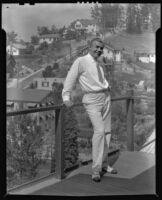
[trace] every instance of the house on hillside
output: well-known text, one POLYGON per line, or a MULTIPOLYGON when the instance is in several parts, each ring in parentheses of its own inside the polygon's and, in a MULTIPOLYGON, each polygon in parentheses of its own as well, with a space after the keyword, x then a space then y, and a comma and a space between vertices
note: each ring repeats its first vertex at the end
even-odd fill
POLYGON ((35 84, 36 82, 37 89, 40 90, 45 90, 52 91, 53 89, 53 85, 52 87, 53 83, 63 84, 61 85, 63 85, 65 78, 35 78, 34 81, 35 84))
MULTIPOLYGON (((103 50, 103 57, 107 58, 109 61, 112 61, 116 63, 116 64, 121 62, 122 60, 122 51, 118 49, 114 49, 114 48, 109 46, 109 45, 106 44, 103 50)), ((82 56, 88 53, 88 48, 87 46, 85 47, 84 48, 80 50, 79 55, 82 56)))
POLYGON ((115 55, 115 59, 116 63, 120 63, 122 59, 122 54, 121 50, 117 49, 115 49, 114 52, 115 55))
POLYGON ((135 84, 136 88, 141 91, 143 91, 145 88, 145 81, 144 80, 140 80, 138 84, 135 84))
POLYGON ((120 63, 122 59, 122 51, 118 49, 116 49, 112 47, 110 47, 110 46, 106 44, 104 49, 103 52, 103 56, 107 58, 108 60, 112 60, 116 63, 120 63))
POLYGON ((150 62, 155 63, 156 62, 156 58, 155 53, 151 53, 150 52, 149 57, 150 62))
POLYGON ((17 56, 26 54, 30 54, 33 52, 30 50, 24 45, 16 43, 11 44, 7 45, 6 49, 8 54, 15 56, 17 56))
POLYGON ((57 41, 60 40, 60 35, 56 33, 57 34, 44 34, 39 36, 39 44, 43 43, 44 42, 49 43, 47 44, 52 44, 52 43, 57 41))
POLYGON ((136 56, 137 60, 141 61, 139 62, 148 63, 155 63, 156 62, 156 58, 155 53, 151 53, 153 52, 149 53, 137 53, 136 56))
POLYGON ((81 20, 76 20, 73 24, 72 26, 74 26, 73 28, 76 30, 84 30, 82 29, 86 30, 87 33, 91 33, 95 35, 96 35, 96 34, 98 31, 98 27, 95 22, 94 20, 84 19, 79 19, 81 20))
POLYGON ((115 58, 114 51, 115 50, 110 47, 108 47, 106 46, 103 50, 103 56, 107 58, 109 60, 114 60, 115 58))
POLYGON ((77 30, 79 30, 84 29, 84 28, 83 24, 79 21, 78 21, 74 24, 74 28, 77 30))

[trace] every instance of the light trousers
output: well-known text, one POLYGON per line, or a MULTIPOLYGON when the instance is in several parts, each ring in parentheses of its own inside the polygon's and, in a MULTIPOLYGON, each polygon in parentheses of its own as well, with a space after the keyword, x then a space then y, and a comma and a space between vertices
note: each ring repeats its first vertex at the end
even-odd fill
POLYGON ((107 90, 106 92, 98 93, 89 93, 84 95, 82 101, 84 106, 91 121, 94 133, 92 139, 92 158, 93 162, 92 165, 92 169, 93 173, 99 173, 102 169, 102 164, 104 157, 103 158, 105 149, 108 152, 111 136, 111 101, 110 94, 107 90), (105 148, 105 144, 106 142, 107 149, 105 148))

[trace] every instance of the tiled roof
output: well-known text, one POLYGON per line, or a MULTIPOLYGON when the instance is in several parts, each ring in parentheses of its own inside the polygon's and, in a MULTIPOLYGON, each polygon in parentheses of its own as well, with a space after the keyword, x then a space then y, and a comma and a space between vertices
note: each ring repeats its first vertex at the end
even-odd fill
POLYGON ((7 101, 17 102, 21 102, 28 103, 28 102, 33 103, 39 103, 46 97, 50 94, 50 91, 46 90, 31 89, 27 89, 11 88, 7 88, 7 101))

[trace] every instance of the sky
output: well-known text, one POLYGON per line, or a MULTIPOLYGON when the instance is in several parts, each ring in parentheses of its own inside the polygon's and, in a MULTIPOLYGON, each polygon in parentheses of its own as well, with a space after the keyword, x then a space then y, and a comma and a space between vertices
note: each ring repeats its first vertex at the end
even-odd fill
POLYGON ((30 41, 31 36, 33 35, 37 35, 37 27, 40 26, 46 26, 50 29, 52 25, 54 25, 58 28, 65 26, 63 25, 67 26, 73 21, 77 19, 90 19, 91 17, 91 7, 95 4, 89 3, 50 3, 52 4, 46 3, 41 3, 39 4, 31 5, 27 4, 23 5, 15 4, 2 4, 2 30, 3 28, 6 32, 10 32, 13 31, 18 34, 18 39, 22 39, 25 41, 30 41))

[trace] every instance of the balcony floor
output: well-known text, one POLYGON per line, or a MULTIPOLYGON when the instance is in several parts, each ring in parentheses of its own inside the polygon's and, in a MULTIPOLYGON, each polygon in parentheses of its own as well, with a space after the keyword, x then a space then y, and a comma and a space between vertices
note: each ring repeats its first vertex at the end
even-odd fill
POLYGON ((118 174, 114 175, 108 174, 104 174, 100 183, 96 183, 91 180, 91 164, 79 168, 70 173, 65 179, 54 184, 52 184, 41 189, 30 193, 30 194, 35 195, 39 195, 76 196, 86 196, 119 195, 155 194, 155 155, 143 152, 122 152, 119 157, 116 161, 113 166, 118 170, 118 174))

